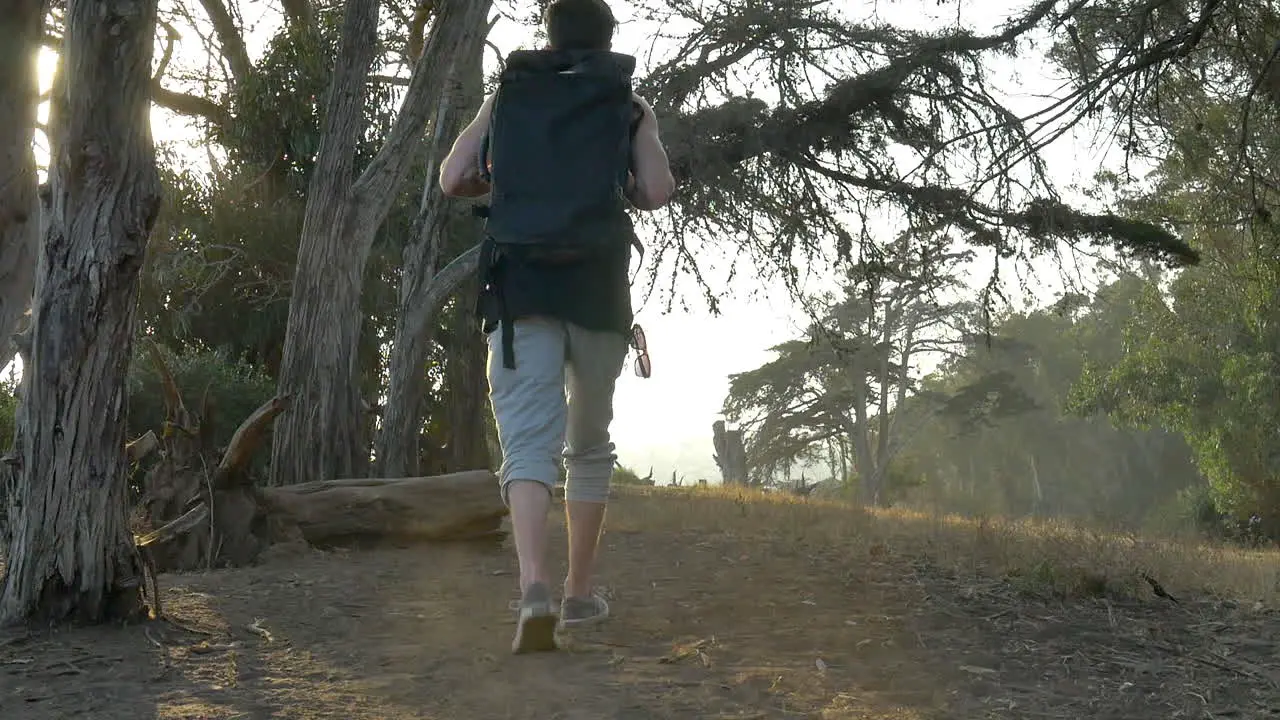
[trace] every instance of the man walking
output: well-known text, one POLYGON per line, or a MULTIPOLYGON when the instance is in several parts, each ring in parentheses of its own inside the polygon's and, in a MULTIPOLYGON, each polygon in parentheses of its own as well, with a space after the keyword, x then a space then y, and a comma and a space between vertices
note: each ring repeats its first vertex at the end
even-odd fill
POLYGON ((571 626, 607 618, 610 607, 591 585, 615 456, 609 430, 615 384, 625 360, 633 322, 628 272, 632 247, 638 244, 626 205, 652 212, 668 203, 675 185, 652 108, 630 88, 636 58, 611 51, 616 22, 605 0, 554 0, 544 12, 548 49, 510 54, 497 92, 486 99, 473 122, 459 135, 439 174, 442 191, 457 198, 491 195, 477 307, 489 344, 488 381, 503 454, 499 489, 510 510, 519 562, 521 595, 513 652, 554 650, 557 620, 545 558, 548 512, 562 457, 566 463, 565 502, 569 535, 569 566, 558 614, 560 625, 571 626))

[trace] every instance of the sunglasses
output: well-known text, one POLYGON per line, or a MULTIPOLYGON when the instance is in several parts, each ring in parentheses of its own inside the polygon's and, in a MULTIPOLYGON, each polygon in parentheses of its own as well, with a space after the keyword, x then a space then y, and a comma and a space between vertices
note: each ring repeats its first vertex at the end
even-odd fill
POLYGON ((650 378, 651 372, 651 361, 647 349, 647 345, 643 329, 639 324, 634 324, 631 330, 630 345, 638 354, 636 358, 634 367, 636 375, 646 379, 650 378))

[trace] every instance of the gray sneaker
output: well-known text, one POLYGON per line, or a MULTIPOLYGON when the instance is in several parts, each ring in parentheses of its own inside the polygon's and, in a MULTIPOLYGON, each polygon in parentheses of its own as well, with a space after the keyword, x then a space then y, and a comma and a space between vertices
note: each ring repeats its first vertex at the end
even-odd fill
POLYGON ((553 651, 557 649, 555 634, 557 623, 557 616, 553 610, 549 592, 544 583, 534 583, 524 592, 517 608, 517 627, 511 650, 516 654, 553 651))
POLYGON ((584 625, 602 621, 608 618, 610 612, 608 603, 598 594, 594 593, 587 597, 565 597, 562 601, 560 611, 560 621, 562 626, 571 627, 584 625))

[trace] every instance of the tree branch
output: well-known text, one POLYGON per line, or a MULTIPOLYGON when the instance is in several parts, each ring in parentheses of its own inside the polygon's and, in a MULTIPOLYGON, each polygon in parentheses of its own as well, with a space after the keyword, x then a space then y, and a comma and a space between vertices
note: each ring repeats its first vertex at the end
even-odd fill
POLYGON ((223 0, 199 0, 208 17, 220 44, 223 57, 227 62, 234 80, 237 84, 243 83, 253 72, 253 67, 240 29, 236 24, 223 0))
POLYGON ((409 24, 408 35, 408 62, 417 63, 422 56, 424 49, 425 27, 435 11, 437 3, 433 0, 421 0, 409 24))
POLYGON ((1003 244, 991 228, 1001 226, 1020 231, 1037 240, 1090 237, 1109 240, 1136 253, 1175 264, 1193 265, 1199 262, 1200 254, 1179 237, 1153 224, 1124 218, 1111 214, 1094 214, 1077 211, 1056 200, 1048 198, 1035 199, 1018 210, 1003 210, 976 200, 963 190, 932 185, 915 185, 901 181, 861 177, 822 165, 811 156, 797 163, 843 184, 882 193, 903 200, 914 211, 934 216, 974 233, 975 243, 999 247, 1003 244))
POLYGON ((409 87, 411 79, 392 76, 372 74, 368 77, 371 84, 382 84, 403 87, 409 87))
POLYGON ((444 94, 450 75, 450 65, 471 34, 485 33, 490 2, 479 0, 452 0, 435 7, 435 17, 426 46, 417 62, 401 109, 382 146, 351 189, 356 227, 379 226, 394 200, 393 189, 398 185, 411 166, 423 139, 423 131, 439 98, 444 94))
POLYGON ((165 88, 158 82, 154 82, 152 89, 152 99, 154 104, 182 115, 204 118, 216 126, 223 126, 231 120, 226 109, 214 101, 201 97, 169 90, 165 88))
MULTIPOLYGON (((824 98, 793 107, 782 107, 768 114, 756 129, 723 140, 700 143, 699 153, 687 153, 671 166, 678 181, 696 179, 701 165, 735 165, 767 153, 788 154, 797 149, 840 149, 852 139, 856 116, 882 111, 911 75, 936 63, 941 56, 982 52, 1006 45, 1039 24, 1053 9, 1057 0, 1042 0, 1019 20, 995 35, 977 36, 962 32, 920 42, 910 53, 894 59, 882 68, 834 83, 824 98)), ((703 138, 704 115, 715 114, 719 107, 671 119, 670 133, 681 138, 703 138)))

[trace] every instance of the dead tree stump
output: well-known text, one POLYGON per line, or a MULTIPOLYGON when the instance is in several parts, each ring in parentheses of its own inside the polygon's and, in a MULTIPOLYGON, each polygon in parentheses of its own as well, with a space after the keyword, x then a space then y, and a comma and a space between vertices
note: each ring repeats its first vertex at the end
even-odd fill
POLYGON ((728 430, 724 421, 718 420, 713 425, 713 440, 715 451, 714 459, 720 470, 723 484, 746 484, 748 480, 748 469, 742 430, 728 430))
POLYGON ((487 539, 502 537, 501 522, 508 512, 501 500, 495 475, 484 469, 434 477, 330 480, 267 488, 255 486, 245 470, 273 420, 286 409, 287 397, 274 398, 245 419, 216 463, 207 446, 209 405, 205 401, 199 419, 190 413, 155 347, 151 353, 161 377, 168 420, 158 441, 152 432, 129 444, 128 453, 136 461, 155 448, 162 454, 146 474, 134 524, 139 543, 160 572, 252 564, 269 545, 301 539, 316 547, 487 539))

